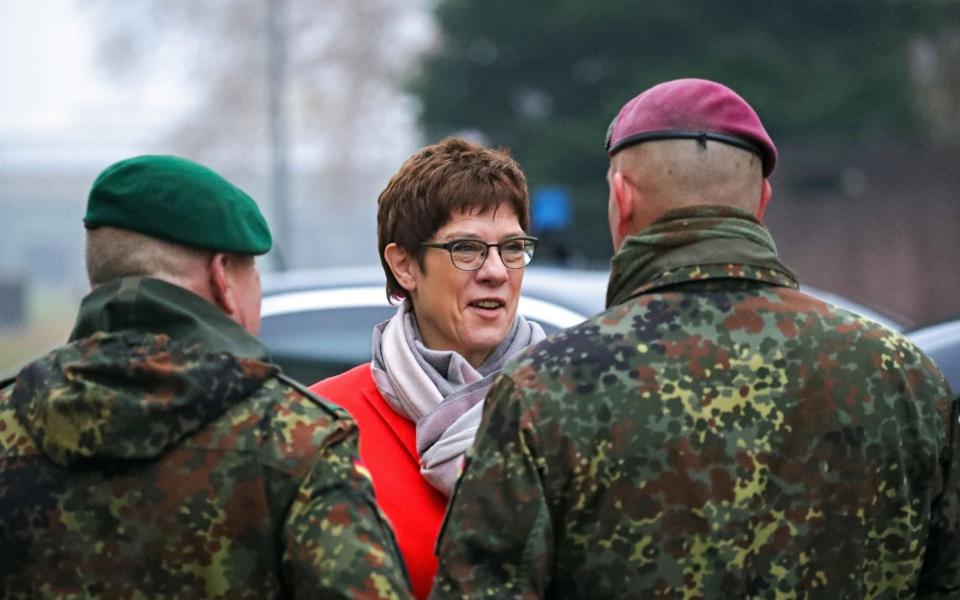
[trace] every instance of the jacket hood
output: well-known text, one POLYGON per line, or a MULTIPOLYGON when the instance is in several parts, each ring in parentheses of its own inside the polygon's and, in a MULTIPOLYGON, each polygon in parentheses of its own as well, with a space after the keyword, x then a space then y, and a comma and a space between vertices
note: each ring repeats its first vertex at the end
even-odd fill
POLYGON ((40 449, 55 463, 66 466, 156 458, 259 389, 280 370, 266 361, 266 352, 256 340, 210 304, 186 290, 155 279, 131 278, 100 286, 84 300, 71 342, 25 367, 17 377, 12 399, 19 417, 40 449), (99 319, 103 330, 78 337, 89 331, 91 319, 99 319), (152 323, 151 331, 143 331, 145 321, 152 323))

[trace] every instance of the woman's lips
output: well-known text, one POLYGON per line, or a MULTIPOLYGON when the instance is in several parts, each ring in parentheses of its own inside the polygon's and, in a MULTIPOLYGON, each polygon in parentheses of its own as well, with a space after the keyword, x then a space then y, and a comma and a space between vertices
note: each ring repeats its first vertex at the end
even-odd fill
POLYGON ((476 310, 480 314, 493 316, 500 313, 505 307, 505 303, 503 300, 492 298, 477 299, 469 303, 469 307, 476 310))

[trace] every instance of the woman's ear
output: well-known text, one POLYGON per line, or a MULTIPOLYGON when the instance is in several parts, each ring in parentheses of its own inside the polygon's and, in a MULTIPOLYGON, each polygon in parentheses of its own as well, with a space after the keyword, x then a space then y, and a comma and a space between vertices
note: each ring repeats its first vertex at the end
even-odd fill
POLYGON ((410 255, 406 250, 395 243, 389 243, 384 250, 384 257, 398 283, 408 292, 415 292, 420 272, 419 265, 415 257, 410 255))

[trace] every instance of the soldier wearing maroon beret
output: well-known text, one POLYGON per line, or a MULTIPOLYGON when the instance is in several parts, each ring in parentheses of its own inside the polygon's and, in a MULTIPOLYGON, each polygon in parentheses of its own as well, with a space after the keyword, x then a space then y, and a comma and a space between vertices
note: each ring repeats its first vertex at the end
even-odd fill
POLYGON ((906 338, 865 318, 802 293, 761 220, 772 194, 769 180, 778 152, 753 108, 729 87, 706 80, 682 79, 659 84, 628 101, 610 125, 605 148, 610 159, 608 213, 615 250, 605 312, 534 347, 505 368, 486 400, 483 420, 451 504, 438 547, 440 561, 434 598, 960 598, 960 439, 954 398, 937 367, 906 338))
POLYGON ((374 504, 371 484, 357 465, 357 430, 350 416, 283 376, 255 337, 259 325, 260 287, 254 257, 271 249, 270 230, 253 199, 207 167, 174 156, 140 156, 113 164, 96 179, 88 198, 86 260, 92 292, 84 299, 70 341, 23 368, 15 379, 0 383, 0 595, 4 598, 404 598, 408 586, 391 531, 374 504))

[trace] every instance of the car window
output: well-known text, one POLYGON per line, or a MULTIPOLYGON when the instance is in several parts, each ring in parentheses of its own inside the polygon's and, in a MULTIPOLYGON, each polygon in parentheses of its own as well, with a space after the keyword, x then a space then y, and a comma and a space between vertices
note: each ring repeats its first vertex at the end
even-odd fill
POLYGON ((282 314, 274 314, 263 318, 259 337, 270 350, 273 360, 278 363, 289 376, 308 384, 344 371, 356 365, 370 360, 372 344, 372 330, 375 325, 390 318, 395 310, 393 306, 377 307, 343 307, 334 309, 301 311, 282 314))

